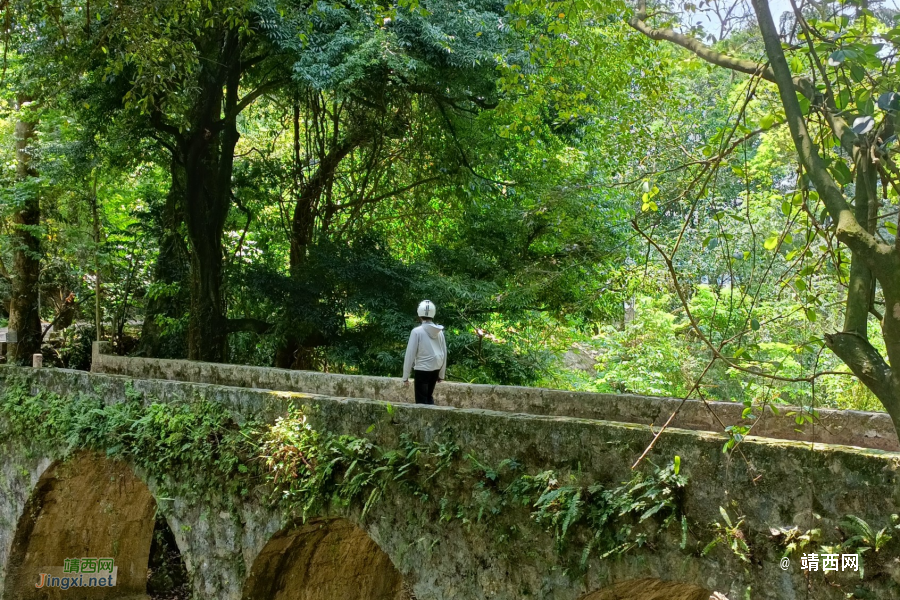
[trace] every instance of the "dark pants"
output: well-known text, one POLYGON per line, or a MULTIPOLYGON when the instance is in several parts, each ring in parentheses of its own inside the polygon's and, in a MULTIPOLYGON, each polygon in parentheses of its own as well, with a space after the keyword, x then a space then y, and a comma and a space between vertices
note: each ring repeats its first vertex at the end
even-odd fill
POLYGON ((433 393, 439 376, 439 370, 433 371, 425 371, 413 370, 414 381, 415 401, 416 404, 423 404, 434 405, 433 393))

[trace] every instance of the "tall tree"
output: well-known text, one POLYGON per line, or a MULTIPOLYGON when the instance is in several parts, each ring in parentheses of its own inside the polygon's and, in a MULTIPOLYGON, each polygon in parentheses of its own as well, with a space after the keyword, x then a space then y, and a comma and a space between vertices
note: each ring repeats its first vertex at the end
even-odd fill
MULTIPOLYGON (((497 56, 509 53, 510 33, 484 26, 503 19, 503 9, 490 2, 464 3, 439 0, 408 9, 399 8, 384 16, 364 5, 322 7, 321 17, 311 31, 309 44, 318 50, 314 53, 290 39, 280 43, 296 58, 293 68, 294 91, 293 133, 293 204, 290 225, 290 272, 295 288, 302 285, 308 251, 315 244, 350 240, 378 205, 450 179, 466 159, 458 154, 449 114, 459 111, 473 114, 496 105, 497 56)), ((277 366, 306 366, 304 347, 319 345, 326 339, 321 330, 301 334, 296 322, 306 320, 294 310, 276 353, 277 366)), ((313 309, 297 301, 298 308, 313 309)))
MULTIPOLYGON (((895 163, 897 118, 900 100, 895 92, 894 55, 882 55, 874 32, 882 28, 868 7, 835 2, 823 13, 818 6, 805 13, 802 3, 792 1, 793 14, 780 34, 767 1, 751 1, 767 59, 762 63, 728 54, 668 25, 652 27, 645 2, 641 2, 629 24, 649 37, 679 45, 713 65, 776 84, 780 108, 772 118, 786 122, 809 191, 804 200, 804 210, 815 219, 820 201, 836 239, 850 250, 851 266, 847 283, 843 330, 827 335, 824 342, 879 399, 900 433, 900 237, 896 236, 896 221, 886 223, 878 211, 881 201, 876 192, 879 180, 886 194, 900 185, 900 172, 895 163), (879 320, 886 357, 871 343, 868 323, 872 315, 879 320), (874 304, 876 282, 885 303, 884 315, 879 313, 874 304), (840 150, 829 155, 835 144, 840 150)), ((900 40, 900 31, 888 29, 883 38, 894 45, 900 40)))
MULTIPOLYGON (((189 244, 191 300, 187 355, 194 359, 220 361, 225 357, 227 334, 230 328, 223 301, 223 234, 233 196, 232 187, 235 148, 240 138, 238 123, 240 114, 262 95, 283 86, 290 78, 265 32, 279 15, 265 12, 262 4, 243 0, 213 3, 160 0, 153 2, 127 2, 94 9, 84 27, 69 27, 68 40, 77 41, 77 50, 61 58, 71 74, 87 73, 87 81, 107 83, 101 94, 119 93, 119 108, 143 122, 143 129, 171 154, 172 186, 167 223, 173 230, 182 214, 189 244)), ((85 11, 69 11, 69 18, 75 22, 85 11)), ((64 27, 57 27, 57 36, 67 36, 64 27)), ((168 253, 171 240, 164 239, 168 253)))
POLYGON ((36 140, 37 114, 28 95, 19 95, 17 101, 17 119, 15 129, 16 169, 17 190, 15 194, 16 206, 12 216, 14 257, 13 262, 9 330, 15 341, 9 345, 8 357, 11 362, 22 364, 29 363, 33 354, 40 352, 42 335, 39 308, 40 252, 40 201, 39 188, 36 182, 37 172, 34 164, 36 140))
MULTIPOLYGON (((243 319, 228 321, 223 298, 223 235, 233 198, 232 185, 240 115, 261 96, 274 93, 291 83, 314 93, 331 92, 340 104, 352 96, 354 103, 390 113, 392 100, 372 91, 427 85, 433 90, 456 88, 467 102, 479 102, 483 94, 480 82, 464 77, 476 71, 493 74, 494 55, 505 32, 471 21, 495 22, 503 10, 489 3, 472 7, 455 2, 434 1, 431 14, 418 7, 385 9, 374 3, 343 5, 307 4, 298 0, 233 0, 215 3, 156 0, 150 3, 131 1, 95 9, 86 25, 75 27, 85 11, 70 11, 70 27, 58 26, 49 50, 76 77, 105 83, 121 93, 121 108, 144 117, 154 138, 172 154, 173 181, 183 181, 179 203, 189 241, 191 265, 191 304, 188 340, 189 358, 219 361, 225 357, 228 332, 245 327, 258 331, 261 325, 243 319), (58 42, 77 40, 76 49, 58 42)), ((299 262, 319 200, 329 188, 337 164, 366 139, 371 128, 356 123, 327 136, 328 145, 317 150, 318 168, 300 184, 293 224, 294 263, 299 262)), ((327 209, 315 218, 328 223, 335 215, 327 209)))

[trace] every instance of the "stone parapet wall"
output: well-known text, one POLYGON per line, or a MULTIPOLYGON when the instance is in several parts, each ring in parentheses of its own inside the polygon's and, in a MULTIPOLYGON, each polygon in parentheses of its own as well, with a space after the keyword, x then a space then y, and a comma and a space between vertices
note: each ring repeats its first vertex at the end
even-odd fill
MULTIPOLYGON (((349 375, 180 360, 121 357, 108 353, 107 343, 94 343, 92 372, 121 375, 145 379, 161 379, 263 389, 311 393, 333 396, 375 399, 393 403, 413 402, 413 390, 396 378, 349 375)), ((628 423, 660 427, 682 403, 681 399, 577 392, 527 387, 484 385, 445 382, 436 386, 435 395, 437 405, 539 415, 563 416, 628 423)), ((768 408, 753 429, 754 436, 789 440, 847 445, 900 452, 900 443, 890 418, 886 413, 871 413, 858 411, 818 410, 818 421, 799 426, 796 422, 795 408, 779 407, 778 415, 768 408)), ((671 426, 690 430, 720 432, 728 425, 748 425, 753 422, 742 418, 743 404, 689 400, 684 402, 671 426)))

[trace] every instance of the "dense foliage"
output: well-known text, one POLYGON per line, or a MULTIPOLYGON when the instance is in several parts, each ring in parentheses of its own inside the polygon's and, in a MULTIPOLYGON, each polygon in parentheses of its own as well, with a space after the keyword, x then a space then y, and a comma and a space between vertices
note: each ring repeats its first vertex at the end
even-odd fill
MULTIPOLYGON (((523 526, 518 520, 533 521, 545 532, 576 573, 587 571, 589 559, 627 554, 678 529, 683 547, 687 545, 688 521, 681 504, 687 477, 680 472, 680 461, 663 468, 652 466, 634 473, 630 480, 616 484, 584 481, 584 473, 552 470, 534 471, 531 466, 510 458, 489 466, 471 452, 464 453, 448 430, 428 444, 401 433, 395 445, 381 446, 369 436, 339 435, 311 427, 309 415, 316 409, 295 404, 274 425, 253 420, 239 424, 224 404, 198 399, 171 403, 154 401, 131 387, 122 402, 108 404, 91 395, 77 394, 65 398, 47 391, 33 395, 27 382, 10 381, 0 396, 0 441, 24 444, 36 443, 41 450, 64 459, 91 452, 131 463, 153 482, 162 498, 176 496, 232 511, 238 502, 252 500, 301 522, 323 516, 354 512, 365 523, 370 510, 387 498, 402 498, 406 504, 415 503, 438 523, 483 527, 494 534, 502 546, 521 541, 523 526), (196 472, 213 475, 198 480, 196 472)), ((389 419, 370 427, 393 427, 389 419)))
POLYGON ((51 4, 19 0, 6 2, 0 136, 0 324, 17 333, 7 359, 26 363, 37 350, 55 364, 86 368, 92 338, 110 339, 121 353, 397 376, 417 302, 426 296, 436 302, 451 352, 449 379, 744 401, 749 416, 770 402, 801 405, 800 422, 818 406, 890 408, 892 396, 861 370, 858 352, 873 360, 892 351, 891 275, 879 275, 841 221, 843 201, 876 249, 896 244, 896 37, 896 12, 880 3, 798 3, 797 11, 775 16, 800 97, 797 115, 785 102, 772 72, 746 66, 772 50, 755 3, 683 3, 499 2, 483 0, 323 3, 294 0, 150 1, 51 4), (822 164, 798 161, 795 130, 801 118, 822 164))
POLYGON ((253 502, 298 521, 344 514, 364 524, 379 508, 416 507, 410 514, 440 527, 477 529, 496 541, 496 553, 515 552, 536 542, 552 544, 567 575, 581 578, 598 562, 672 545, 700 557, 714 552, 748 564, 775 553, 795 559, 808 552, 860 554, 860 574, 854 585, 890 576, 900 537, 900 516, 885 515, 886 526, 881 529, 852 514, 842 516, 839 527, 804 529, 794 525, 768 529, 758 536, 742 518, 720 506, 721 521, 706 524, 687 511, 688 466, 677 455, 664 468, 647 462, 624 481, 595 479, 578 464, 551 469, 530 463, 528 451, 493 462, 460 445, 467 436, 448 427, 426 442, 396 430, 395 409, 390 403, 362 434, 338 434, 321 427, 316 406, 303 406, 298 398, 291 399, 285 415, 272 423, 237 416, 224 402, 198 397, 161 401, 126 384, 124 398, 112 403, 91 392, 63 396, 45 391, 34 393, 35 379, 10 376, 0 394, 0 444, 10 444, 57 459, 74 460, 95 454, 133 466, 152 487, 161 504, 159 515, 166 515, 173 497, 239 518, 241 502, 253 502))

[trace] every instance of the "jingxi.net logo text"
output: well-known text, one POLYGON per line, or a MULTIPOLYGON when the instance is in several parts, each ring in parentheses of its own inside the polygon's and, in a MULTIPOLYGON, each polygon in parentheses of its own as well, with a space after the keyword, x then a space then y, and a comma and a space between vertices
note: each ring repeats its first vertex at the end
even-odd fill
POLYGON ((72 558, 64 560, 64 567, 45 567, 44 572, 39 574, 35 588, 58 588, 64 590, 76 587, 115 587, 118 568, 111 558, 72 558))

